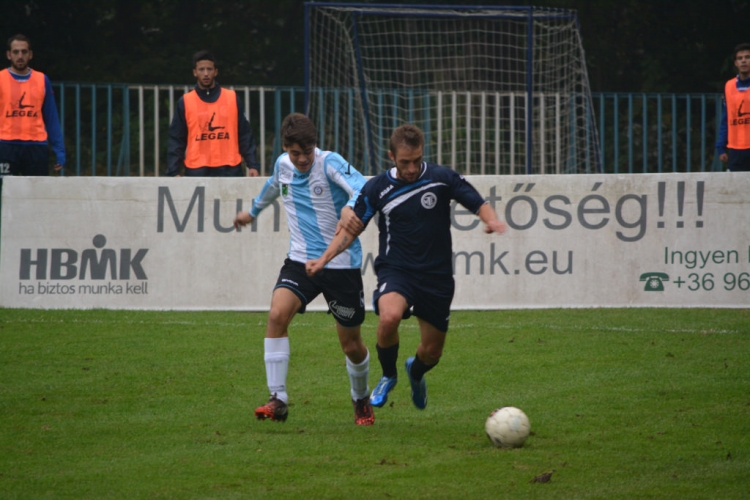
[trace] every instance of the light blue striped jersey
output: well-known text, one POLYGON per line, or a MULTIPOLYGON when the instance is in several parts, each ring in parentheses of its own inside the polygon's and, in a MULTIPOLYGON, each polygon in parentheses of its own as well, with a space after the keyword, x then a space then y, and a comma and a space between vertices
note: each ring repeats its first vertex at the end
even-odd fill
MULTIPOLYGON (((365 178, 338 153, 322 150, 315 148, 315 160, 309 171, 302 173, 292 163, 287 153, 282 154, 276 161, 272 175, 265 184, 261 192, 253 201, 253 205, 249 212, 256 219, 261 211, 280 196, 286 209, 288 226, 291 234, 288 258, 294 261, 304 263, 308 260, 319 258, 327 248, 334 236, 342 208, 349 204, 352 208, 361 189, 366 182, 365 178)), ((338 269, 360 268, 362 264, 362 249, 358 238, 350 247, 332 260, 326 267, 338 269)))

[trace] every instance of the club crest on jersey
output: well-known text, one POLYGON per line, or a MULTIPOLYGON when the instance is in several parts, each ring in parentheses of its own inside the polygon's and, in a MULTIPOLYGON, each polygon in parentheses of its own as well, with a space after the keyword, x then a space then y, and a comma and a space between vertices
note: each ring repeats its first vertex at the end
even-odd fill
POLYGON ((317 196, 318 196, 322 195, 323 191, 323 187, 320 185, 314 185, 312 188, 313 193, 317 196))
POLYGON ((434 208, 437 202, 437 198, 435 194, 431 192, 427 192, 422 195, 421 202, 422 206, 426 209, 430 209, 434 208))

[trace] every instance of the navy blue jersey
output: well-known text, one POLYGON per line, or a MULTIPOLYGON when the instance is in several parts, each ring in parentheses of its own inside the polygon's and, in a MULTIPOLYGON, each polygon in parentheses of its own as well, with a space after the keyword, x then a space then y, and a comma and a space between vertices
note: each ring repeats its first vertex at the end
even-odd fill
POLYGON ((397 267, 412 272, 423 272, 452 275, 451 200, 455 199, 468 210, 476 214, 485 201, 473 186, 467 182, 463 176, 448 168, 423 162, 422 171, 417 181, 408 184, 397 180, 395 167, 370 179, 363 187, 353 210, 366 226, 375 214, 379 212, 379 253, 375 261, 376 272, 381 266, 397 267))

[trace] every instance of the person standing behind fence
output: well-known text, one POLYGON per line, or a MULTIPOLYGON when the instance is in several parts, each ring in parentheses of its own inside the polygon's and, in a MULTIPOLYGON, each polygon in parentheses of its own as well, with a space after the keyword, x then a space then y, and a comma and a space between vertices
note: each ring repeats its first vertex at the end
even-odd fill
POLYGON ((197 81, 196 87, 179 99, 169 130, 167 161, 167 176, 179 176, 183 166, 185 176, 198 177, 232 177, 243 176, 242 158, 245 159, 248 169, 247 175, 252 177, 259 176, 260 167, 256 155, 256 145, 250 124, 242 111, 238 97, 235 91, 221 87, 215 80, 218 72, 214 56, 209 51, 203 50, 193 54, 193 73, 197 81))
POLYGON ((10 175, 41 176, 49 176, 49 163, 48 148, 50 144, 57 159, 53 169, 60 170, 65 165, 66 155, 58 113, 53 91, 49 78, 41 72, 30 68, 29 63, 33 56, 29 39, 20 33, 8 39, 7 44, 8 49, 6 54, 11 63, 10 67, 0 72, 0 143, 0 183, 3 176, 10 175))
POLYGON ((728 171, 750 171, 750 91, 750 43, 743 43, 735 47, 734 54, 734 64, 738 71, 737 76, 726 82, 718 140, 716 146, 721 161, 727 163, 728 171))

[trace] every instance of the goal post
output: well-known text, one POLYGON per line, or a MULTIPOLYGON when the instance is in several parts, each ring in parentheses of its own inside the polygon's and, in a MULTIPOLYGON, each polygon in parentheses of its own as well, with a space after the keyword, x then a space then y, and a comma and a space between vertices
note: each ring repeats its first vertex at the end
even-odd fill
POLYGON ((362 4, 305 2, 305 111, 319 128, 319 147, 339 152, 369 176, 376 174, 389 164, 387 153, 392 129, 406 121, 417 125, 426 133, 425 158, 467 174, 579 173, 600 171, 597 129, 576 11, 564 9, 515 6, 453 6, 362 4))

